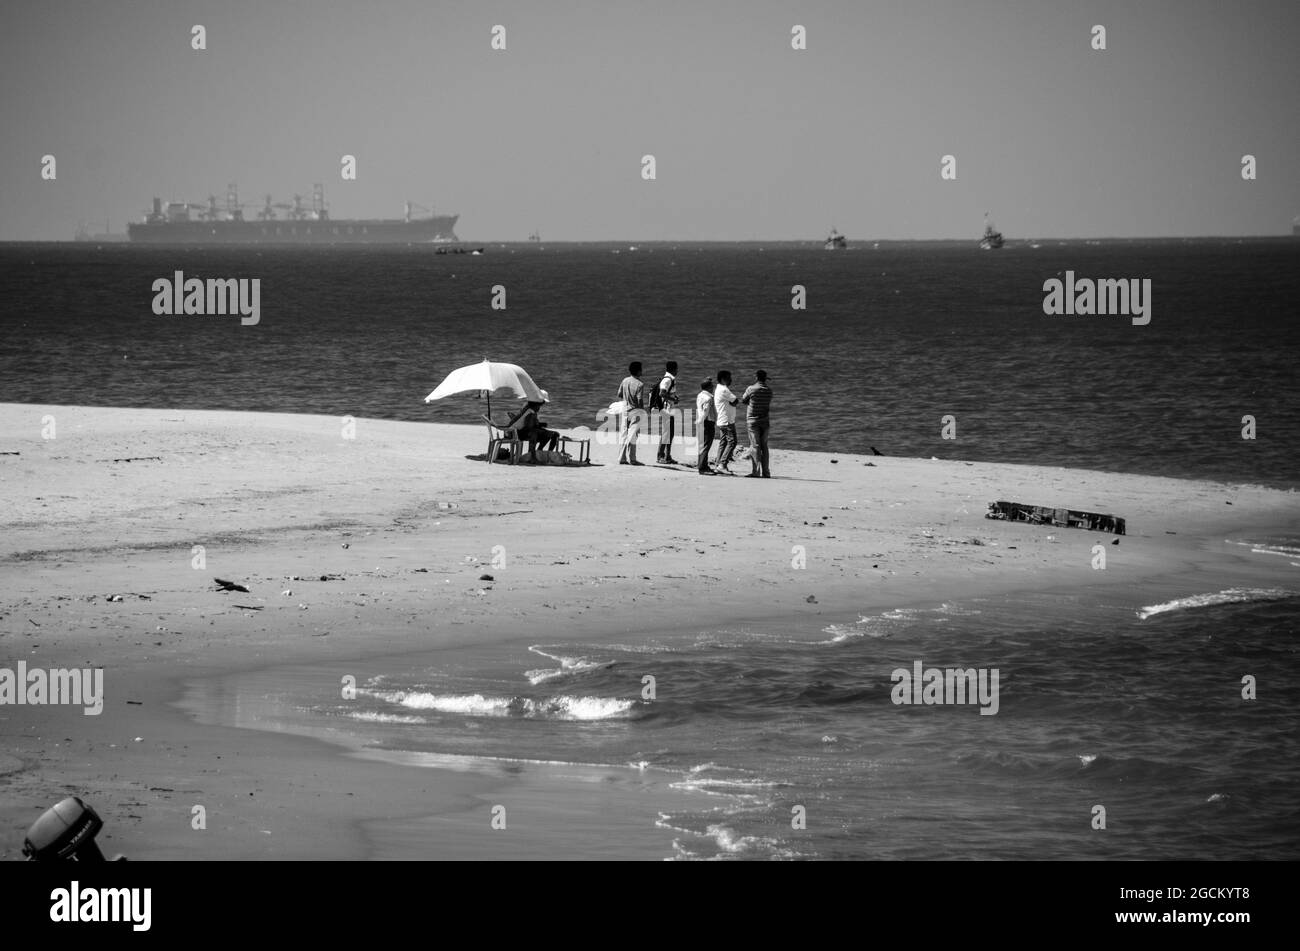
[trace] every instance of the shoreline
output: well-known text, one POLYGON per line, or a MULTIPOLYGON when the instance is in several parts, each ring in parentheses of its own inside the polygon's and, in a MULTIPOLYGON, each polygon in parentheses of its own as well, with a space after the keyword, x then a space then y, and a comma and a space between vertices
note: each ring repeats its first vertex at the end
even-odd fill
POLYGON ((1300 499, 1290 490, 1082 470, 773 450, 773 481, 698 479, 692 471, 612 466, 617 447, 592 445, 595 468, 487 466, 464 457, 484 451, 482 427, 358 419, 356 440, 341 439, 338 417, 2 404, 0 446, 0 478, 10 499, 0 563, 6 598, 0 616, 0 665, 104 666, 107 693, 103 715, 83 718, 79 708, 2 706, 0 723, 7 759, 0 756, 0 858, 16 858, 27 824, 62 795, 83 795, 105 818, 104 848, 138 858, 353 858, 367 849, 374 822, 458 814, 495 788, 490 779, 438 768, 411 768, 347 756, 311 737, 196 723, 179 705, 190 685, 300 664, 327 665, 481 642, 580 640, 762 623, 824 626, 879 609, 1033 590, 1105 591, 1188 579, 1283 583, 1288 559, 1273 567, 1223 539, 1300 526, 1300 499), (985 504, 997 498, 1110 512, 1127 518, 1131 535, 1117 536, 986 520, 985 504), (208 834, 191 829, 189 809, 208 803, 208 834), (1110 560, 1105 572, 1091 568, 1092 547, 1101 541, 1110 560), (217 592, 213 576, 247 585, 248 594, 217 592), (58 436, 41 439, 44 415, 56 417, 58 436), (806 568, 791 566, 796 545, 805 548, 806 568), (192 567, 195 545, 204 547, 205 567, 192 567))

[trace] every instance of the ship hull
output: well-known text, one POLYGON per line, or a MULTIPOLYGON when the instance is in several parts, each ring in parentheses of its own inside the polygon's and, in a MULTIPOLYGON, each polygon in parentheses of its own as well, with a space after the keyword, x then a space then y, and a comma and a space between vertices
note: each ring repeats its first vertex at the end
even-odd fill
POLYGON ((417 244, 455 242, 459 240, 453 230, 459 216, 437 216, 407 221, 397 219, 226 221, 178 221, 154 223, 130 223, 128 233, 131 242, 182 245, 209 244, 347 245, 360 244, 417 244))

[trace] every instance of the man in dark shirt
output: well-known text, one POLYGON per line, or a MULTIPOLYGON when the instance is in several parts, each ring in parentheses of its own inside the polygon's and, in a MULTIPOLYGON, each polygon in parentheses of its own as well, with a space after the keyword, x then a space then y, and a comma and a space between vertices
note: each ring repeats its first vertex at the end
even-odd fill
POLYGON ((641 380, 642 366, 641 362, 635 361, 628 366, 629 375, 621 382, 618 393, 618 399, 626 404, 623 439, 618 464, 643 465, 636 459, 636 443, 639 436, 641 418, 644 414, 644 385, 641 380))
POLYGON ((680 398, 676 391, 676 375, 678 371, 678 364, 674 361, 667 361, 665 374, 658 384, 659 395, 661 436, 657 457, 657 463, 671 464, 675 465, 676 461, 671 454, 671 447, 674 436, 675 422, 673 414, 680 398))
POLYGON ((769 455, 769 410, 773 392, 767 384, 767 373, 759 369, 755 374, 755 382, 747 388, 740 401, 747 405, 747 425, 750 437, 752 472, 745 477, 752 478, 770 478, 769 455))

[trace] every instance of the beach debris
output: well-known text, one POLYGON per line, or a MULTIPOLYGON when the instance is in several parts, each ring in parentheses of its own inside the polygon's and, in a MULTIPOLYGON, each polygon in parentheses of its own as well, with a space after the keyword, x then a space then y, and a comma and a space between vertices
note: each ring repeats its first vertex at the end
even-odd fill
POLYGON ((110 602, 123 602, 123 597, 119 594, 115 594, 107 596, 106 600, 110 602))
POLYGON ((308 605, 300 602, 297 607, 301 610, 306 610, 308 609, 308 605))
POLYGON ((257 611, 263 610, 263 606, 258 606, 237 604, 233 606, 238 609, 257 611))
POLYGON ((1121 539, 1117 538, 1112 541, 1112 545, 1118 546, 1120 544, 1120 540, 1121 539))
POLYGON ((875 464, 871 462, 867 462, 863 464, 866 466, 871 467, 875 467, 875 464))
POLYGON ((215 583, 223 590, 228 591, 236 591, 246 593, 251 593, 249 588, 240 584, 218 578, 214 578, 215 583))
POLYGON ((40 627, 39 623, 30 618, 28 618, 29 623, 30 623, 34 626, 40 627))
POLYGON ((15 451, 5 451, 0 453, 0 455, 11 456, 19 456, 21 452, 15 451))
POLYGON ((281 595, 284 596, 292 596, 293 593, 291 589, 287 589, 283 591, 282 590, 281 595))
POLYGON ((493 581, 495 580, 493 576, 489 574, 482 574, 478 580, 483 581, 493 581))
POLYGON ((349 549, 351 544, 347 543, 342 543, 341 548, 345 549, 349 549))
POLYGON ((319 580, 323 582, 328 581, 342 581, 347 579, 344 576, 336 574, 323 574, 319 576, 319 580))
POLYGON ((870 448, 874 456, 883 456, 883 453, 879 452, 874 445, 868 448, 870 448))
POLYGON ((988 511, 985 517, 991 519, 1026 522, 1057 527, 1082 528, 1091 531, 1100 531, 1120 535, 1126 534, 1126 522, 1124 518, 1113 515, 1004 501, 988 502, 988 511))
POLYGON ((838 464, 839 460, 835 459, 831 459, 830 462, 833 464, 838 464))
POLYGON ((818 603, 815 595, 810 595, 805 598, 807 603, 818 603))
POLYGON ((126 703, 129 705, 143 705, 142 701, 127 700, 126 703))
POLYGON ((838 742, 838 737, 833 735, 822 735, 821 742, 825 744, 832 744, 838 742))

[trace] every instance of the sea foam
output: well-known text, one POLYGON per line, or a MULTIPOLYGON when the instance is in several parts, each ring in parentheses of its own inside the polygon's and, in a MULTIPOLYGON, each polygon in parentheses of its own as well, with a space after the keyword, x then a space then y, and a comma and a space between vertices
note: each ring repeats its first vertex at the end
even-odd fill
POLYGON ((512 716, 530 718, 583 721, 609 719, 627 715, 635 701, 615 698, 560 696, 550 698, 494 697, 478 694, 456 695, 441 695, 419 691, 377 691, 370 694, 378 699, 410 709, 435 711, 443 713, 473 716, 512 716))
POLYGON ((1294 592, 1280 589, 1267 588, 1230 588, 1218 592, 1201 594, 1177 599, 1159 604, 1144 607, 1136 612, 1138 617, 1144 620, 1158 614, 1195 608, 1199 608, 1231 603, 1236 603, 1278 600, 1294 596, 1294 592))

